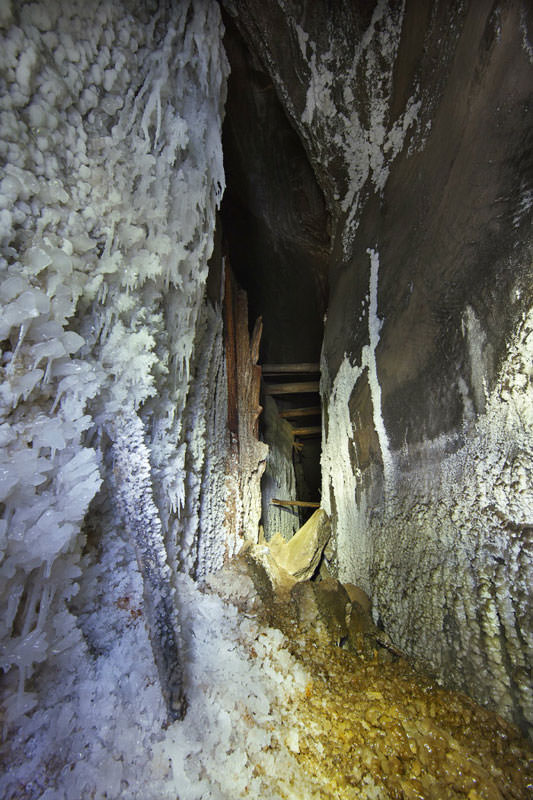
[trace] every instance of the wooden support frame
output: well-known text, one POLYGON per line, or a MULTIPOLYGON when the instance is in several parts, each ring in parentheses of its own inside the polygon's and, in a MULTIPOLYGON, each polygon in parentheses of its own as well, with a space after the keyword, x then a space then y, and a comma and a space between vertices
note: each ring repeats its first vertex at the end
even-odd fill
POLYGON ((279 412, 280 418, 286 419, 290 419, 308 416, 321 416, 321 410, 320 406, 312 406, 303 408, 289 409, 279 412))
POLYGON ((320 508, 320 502, 300 501, 296 500, 292 501, 284 500, 273 498, 271 501, 272 504, 284 507, 299 507, 320 508))
POLYGON ((321 426, 308 426, 306 427, 301 427, 293 428, 293 434, 296 436, 301 436, 320 435, 322 431, 321 426))
POLYGON ((294 363, 292 364, 262 364, 262 372, 264 376, 269 375, 300 374, 320 374, 320 363, 294 363))
POLYGON ((303 394, 308 393, 319 393, 319 381, 300 381, 302 382, 278 383, 274 383, 264 384, 263 390, 265 395, 303 394))

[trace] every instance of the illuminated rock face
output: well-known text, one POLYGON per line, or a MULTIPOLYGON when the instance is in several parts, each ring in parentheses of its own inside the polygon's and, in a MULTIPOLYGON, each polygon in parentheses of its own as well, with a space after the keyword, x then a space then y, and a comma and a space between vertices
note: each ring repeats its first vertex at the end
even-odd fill
MULTIPOLYGON (((0 131, 2 166, 0 190, 0 279, 2 360, 0 406, 1 466, 0 579, 2 666, 8 673, 7 723, 37 704, 40 696, 27 692, 26 682, 38 664, 78 658, 85 647, 80 619, 70 612, 84 575, 95 569, 103 581, 107 567, 99 559, 108 537, 137 538, 155 607, 167 609, 157 623, 173 639, 173 575, 178 567, 203 572, 223 562, 224 492, 218 491, 216 471, 226 454, 225 381, 219 308, 208 307, 203 301, 217 207, 224 188, 221 137, 227 63, 222 47, 220 13, 213 3, 182 3, 174 10, 133 2, 3 4, 0 12, 2 89, 0 131), (200 488, 202 481, 215 499, 207 504, 200 488), (199 547, 200 518, 205 534, 199 547)), ((92 600, 78 598, 80 614, 92 600)))
POLYGON ((322 503, 331 516, 337 545, 332 563, 342 580, 354 582, 372 595, 374 613, 398 645, 426 661, 447 683, 460 687, 531 732, 533 709, 530 674, 533 642, 531 597, 533 482, 531 368, 531 102, 533 20, 528 3, 489 5, 454 3, 367 4, 361 12, 357 4, 267 3, 256 0, 229 0, 225 4, 248 45, 271 78, 278 97, 306 149, 331 217, 330 293, 322 354, 324 423, 322 465, 322 503))

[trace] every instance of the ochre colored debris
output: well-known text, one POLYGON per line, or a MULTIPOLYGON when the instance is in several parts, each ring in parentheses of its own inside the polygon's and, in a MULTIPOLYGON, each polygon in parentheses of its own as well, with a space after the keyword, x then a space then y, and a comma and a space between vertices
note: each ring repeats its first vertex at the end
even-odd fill
POLYGON ((266 602, 261 613, 265 623, 281 629, 290 642, 290 651, 302 664, 312 679, 288 711, 292 729, 298 731, 297 743, 289 744, 297 759, 317 788, 317 797, 344 800, 368 798, 391 798, 395 800, 501 800, 525 800, 533 797, 533 752, 518 731, 498 716, 482 708, 464 695, 441 688, 436 681, 414 670, 405 659, 393 657, 373 639, 354 653, 342 648, 327 634, 328 625, 310 626, 301 622, 294 599, 290 602, 266 602))

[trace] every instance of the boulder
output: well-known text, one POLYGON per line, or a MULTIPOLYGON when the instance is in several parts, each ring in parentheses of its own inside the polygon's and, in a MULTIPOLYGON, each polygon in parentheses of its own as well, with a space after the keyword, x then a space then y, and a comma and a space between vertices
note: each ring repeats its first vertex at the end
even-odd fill
POLYGON ((299 581, 309 580, 318 568, 323 551, 331 535, 331 529, 329 517, 323 509, 319 508, 287 543, 280 534, 276 534, 268 544, 272 556, 278 565, 299 581))
POLYGON ((369 596, 359 587, 351 583, 345 583, 344 587, 349 597, 350 603, 357 603, 367 614, 371 614, 372 605, 369 596))

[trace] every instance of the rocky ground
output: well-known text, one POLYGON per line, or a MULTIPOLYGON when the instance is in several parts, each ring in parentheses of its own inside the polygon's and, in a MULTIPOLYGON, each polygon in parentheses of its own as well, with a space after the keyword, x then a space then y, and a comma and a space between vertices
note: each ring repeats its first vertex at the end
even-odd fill
POLYGON ((266 567, 264 554, 254 549, 234 562, 230 569, 250 576, 258 593, 251 602, 249 594, 241 610, 256 615, 264 625, 280 629, 288 641, 288 650, 311 678, 302 694, 288 700, 291 731, 286 743, 309 780, 315 797, 348 800, 355 798, 393 798, 397 800, 490 800, 533 797, 533 751, 520 733, 499 716, 483 708, 464 695, 447 690, 420 669, 420 665, 413 665, 373 623, 367 598, 350 585, 345 587, 331 577, 285 584, 266 567))

